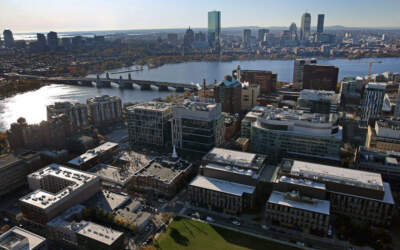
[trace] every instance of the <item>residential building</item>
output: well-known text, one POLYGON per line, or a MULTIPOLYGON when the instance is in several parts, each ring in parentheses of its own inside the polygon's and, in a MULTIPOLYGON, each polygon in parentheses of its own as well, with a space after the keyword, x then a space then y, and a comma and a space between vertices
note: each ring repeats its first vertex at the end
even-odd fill
POLYGON ((210 46, 214 47, 215 45, 219 45, 221 32, 221 12, 219 11, 211 11, 209 12, 208 13, 208 41, 210 45, 210 46))
POLYGON ((278 108, 271 106, 265 107, 256 107, 242 120, 242 136, 248 136, 250 133, 250 149, 255 152, 269 155, 271 160, 278 160, 282 157, 289 156, 310 159, 332 161, 336 162, 340 160, 340 148, 342 141, 342 129, 338 125, 337 115, 310 114, 300 110, 293 110, 286 108, 278 108))
POLYGON ((122 105, 121 100, 118 96, 114 96, 102 95, 104 96, 99 96, 87 99, 87 103, 88 113, 92 124, 96 126, 100 126, 107 125, 117 122, 121 121, 122 109, 122 105))
POLYGON ((45 224, 73 205, 78 204, 87 200, 100 190, 100 178, 95 175, 65 167, 57 164, 52 164, 34 173, 30 174, 27 178, 30 189, 35 191, 19 199, 20 208, 25 218, 33 222, 41 224, 45 224))
POLYGON ((302 89, 303 84, 303 80, 304 66, 307 65, 315 65, 317 64, 317 60, 315 59, 295 59, 294 62, 293 80, 293 84, 294 88, 298 89, 302 89))
POLYGON ((375 126, 368 126, 368 132, 366 142, 367 147, 400 152, 400 121, 396 120, 379 120, 375 122, 375 126))
POLYGON ((319 14, 318 17, 317 29, 317 33, 319 34, 324 32, 324 23, 325 15, 323 14, 319 14))
POLYGON ((69 102, 56 102, 55 104, 47 106, 47 120, 52 120, 53 117, 57 117, 58 115, 63 114, 67 116, 73 124, 74 128, 78 129, 87 127, 89 124, 88 117, 88 113, 87 106, 79 103, 73 104, 69 102))
POLYGON ((0 235, 0 249, 9 250, 47 250, 47 243, 46 238, 33 233, 20 227, 15 226, 4 233, 0 235))
POLYGON ((230 76, 225 76, 224 81, 219 83, 214 86, 214 98, 217 103, 221 103, 222 107, 222 112, 233 113, 241 113, 241 94, 242 86, 240 82, 230 76))
POLYGON ((235 69, 232 73, 233 77, 237 79, 238 81, 243 83, 248 82, 250 86, 256 84, 260 86, 260 94, 265 95, 266 95, 270 94, 276 90, 277 74, 270 71, 258 70, 241 70, 239 65, 236 71, 235 69), (240 72, 240 74, 237 73, 240 72))
POLYGON ((321 233, 324 235, 328 234, 330 214, 330 202, 326 200, 322 200, 306 196, 301 194, 297 191, 285 192, 273 191, 268 200, 266 205, 265 216, 266 220, 274 224, 288 227, 309 233, 321 233))
POLYGON ((224 141, 224 117, 221 111, 221 104, 216 102, 212 99, 203 99, 202 102, 198 96, 185 100, 183 104, 175 106, 173 109, 172 121, 172 143, 176 148, 201 153, 205 153, 212 149, 213 147, 221 145, 224 141))
POLYGON ((255 198, 255 191, 258 180, 263 169, 266 160, 266 156, 218 148, 214 148, 208 154, 203 157, 199 175, 189 184, 188 191, 191 202, 196 205, 206 207, 211 210, 221 211, 225 213, 235 214, 239 214, 244 211, 248 211, 254 208, 255 198))
MULTIPOLYGON (((300 194, 306 192, 310 194, 320 195, 326 192, 326 197, 323 199, 330 201, 330 212, 334 214, 374 225, 390 225, 394 209, 394 201, 389 183, 382 181, 381 175, 376 173, 357 170, 294 160, 283 159, 279 175, 287 177, 282 179, 294 186, 290 189, 298 191, 300 194)), ((276 188, 280 189, 279 184, 276 188)))
POLYGON ((258 98, 260 94, 260 85, 258 84, 250 84, 249 82, 245 82, 242 84, 242 88, 241 95, 242 93, 241 103, 241 107, 242 111, 248 111, 250 110, 254 107, 258 105, 257 97, 258 98))
POLYGON ((304 13, 302 16, 301 21, 300 38, 300 40, 304 41, 308 41, 309 38, 311 33, 311 15, 308 13, 304 13))
POLYGON ((131 146, 135 145, 138 143, 149 144, 159 146, 163 146, 170 142, 171 134, 171 126, 169 121, 172 117, 172 105, 168 103, 158 102, 147 102, 128 107, 127 110, 127 117, 128 125, 129 141, 131 146))
POLYGON ((119 149, 119 144, 111 142, 106 142, 101 145, 95 148, 91 149, 87 151, 83 154, 79 156, 74 158, 67 163, 70 166, 77 169, 86 170, 94 166, 111 157, 115 154, 116 154, 119 149))
POLYGON ((386 84, 382 83, 372 83, 370 82, 365 88, 361 104, 361 119, 367 121, 371 119, 378 119, 382 110, 383 104, 386 88, 386 84))
POLYGON ((234 136, 236 135, 240 128, 240 118, 238 114, 235 114, 223 113, 224 119, 224 124, 225 128, 224 129, 225 133, 224 140, 227 141, 231 141, 234 136))
POLYGON ((327 91, 336 91, 338 82, 338 78, 339 68, 334 66, 322 65, 317 65, 307 64, 303 66, 302 89, 326 90, 327 91))
POLYGON ((4 30, 3 32, 4 44, 6 48, 9 48, 14 47, 15 43, 13 36, 13 34, 11 30, 4 30))
POLYGON ((300 96, 297 100, 297 109, 302 110, 308 113, 315 113, 326 114, 328 115, 332 113, 334 114, 338 112, 339 96, 333 91, 315 90, 305 89, 300 92, 300 96))
POLYGON ((38 153, 32 151, 28 151, 19 155, 14 153, 4 156, 0 157, 0 196, 10 193, 23 186, 26 184, 26 176, 31 173, 35 171, 42 166, 40 156, 38 153))
POLYGON ((163 195, 169 197, 173 197, 177 192, 183 185, 188 176, 193 173, 193 169, 192 164, 184 160, 177 157, 158 157, 152 161, 147 165, 135 173, 132 178, 131 183, 134 188, 140 190, 146 190, 155 192, 157 194, 163 195))
POLYGON ((383 180, 389 183, 393 191, 400 192, 400 152, 393 151, 374 148, 370 148, 362 146, 358 148, 358 149, 355 155, 355 168, 366 171, 374 172, 378 173, 382 175, 383 180))

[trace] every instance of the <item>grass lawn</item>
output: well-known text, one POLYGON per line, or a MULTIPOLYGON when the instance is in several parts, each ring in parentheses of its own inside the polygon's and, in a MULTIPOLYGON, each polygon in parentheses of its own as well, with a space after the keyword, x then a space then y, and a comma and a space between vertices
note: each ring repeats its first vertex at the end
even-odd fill
POLYGON ((218 227, 212 226, 208 224, 184 218, 178 217, 169 225, 167 229, 158 239, 158 249, 166 250, 185 249, 203 250, 204 249, 233 250, 256 249, 287 250, 298 249, 292 247, 257 238, 233 231, 218 227))

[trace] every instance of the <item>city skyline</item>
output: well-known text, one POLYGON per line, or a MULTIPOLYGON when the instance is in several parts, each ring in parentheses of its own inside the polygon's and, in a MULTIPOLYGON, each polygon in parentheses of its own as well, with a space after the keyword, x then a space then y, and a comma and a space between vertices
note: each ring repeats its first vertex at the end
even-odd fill
POLYGON ((184 28, 188 26, 196 28, 207 28, 207 11, 218 10, 222 13, 221 24, 222 28, 251 26, 266 27, 285 27, 294 22, 300 27, 301 15, 306 12, 311 14, 311 26, 315 27, 317 23, 317 14, 326 14, 325 26, 368 27, 381 27, 390 28, 399 27, 400 18, 394 11, 400 7, 400 2, 392 0, 385 0, 377 9, 375 1, 369 0, 365 1, 361 4, 354 0, 347 1, 323 2, 312 0, 303 1, 299 3, 295 1, 274 2, 255 0, 250 4, 244 5, 238 1, 230 2, 223 0, 216 3, 210 1, 194 2, 189 3, 179 0, 143 2, 136 1, 118 0, 112 3, 102 0, 90 0, 74 4, 75 0, 63 3, 46 0, 33 1, 27 0, 20 1, 12 0, 2 4, 0 15, 0 21, 4 26, 0 29, 12 29, 15 33, 42 32, 53 30, 61 32, 72 31, 117 30, 154 29, 165 29, 184 28), (241 18, 236 18, 240 11, 241 18))

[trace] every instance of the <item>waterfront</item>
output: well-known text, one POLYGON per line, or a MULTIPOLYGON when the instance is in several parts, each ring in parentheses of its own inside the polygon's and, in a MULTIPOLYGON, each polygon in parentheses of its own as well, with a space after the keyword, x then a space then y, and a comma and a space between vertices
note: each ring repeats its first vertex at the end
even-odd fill
MULTIPOLYGON (((120 96, 123 102, 140 102, 150 100, 159 97, 164 97, 174 92, 160 92, 155 88, 151 91, 142 91, 136 86, 134 90, 125 89, 121 90, 116 87, 105 89, 98 89, 94 87, 89 87, 65 85, 57 85, 53 84, 41 88, 41 89, 20 94, 15 96, 0 100, 0 132, 8 129, 11 123, 15 122, 20 117, 25 117, 29 123, 38 123, 46 118, 46 105, 59 101, 67 101, 84 103, 89 98, 98 95, 115 95, 120 96)), ((163 81, 189 83, 190 82, 201 83, 202 79, 206 78, 208 84, 216 80, 221 80, 225 75, 230 74, 235 67, 239 64, 242 69, 249 69, 270 70, 278 73, 278 80, 283 81, 291 81, 293 72, 293 61, 289 60, 257 60, 253 61, 211 62, 192 62, 177 64, 171 64, 152 69, 147 69, 140 71, 130 73, 133 78, 145 80, 163 81)), ((369 59, 351 60, 343 59, 336 59, 332 60, 320 60, 319 63, 333 65, 339 67, 339 80, 344 76, 349 76, 366 75, 368 70, 368 63, 369 59)), ((373 73, 382 73, 388 71, 396 72, 400 71, 400 58, 384 58, 375 60, 381 60, 383 64, 374 64, 373 69, 373 73)), ((127 79, 129 73, 122 73, 120 74, 109 74, 113 78, 119 78, 120 75, 127 79)), ((109 72, 116 72, 128 70, 130 68, 122 68, 109 72)))

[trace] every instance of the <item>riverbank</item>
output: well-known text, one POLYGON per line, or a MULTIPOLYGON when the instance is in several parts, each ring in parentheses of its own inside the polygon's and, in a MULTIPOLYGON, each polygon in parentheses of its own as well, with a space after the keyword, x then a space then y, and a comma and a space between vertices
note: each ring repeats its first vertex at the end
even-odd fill
POLYGON ((25 93, 25 92, 37 90, 44 86, 48 85, 49 84, 39 80, 12 80, 0 85, 0 100, 19 94, 25 93))

